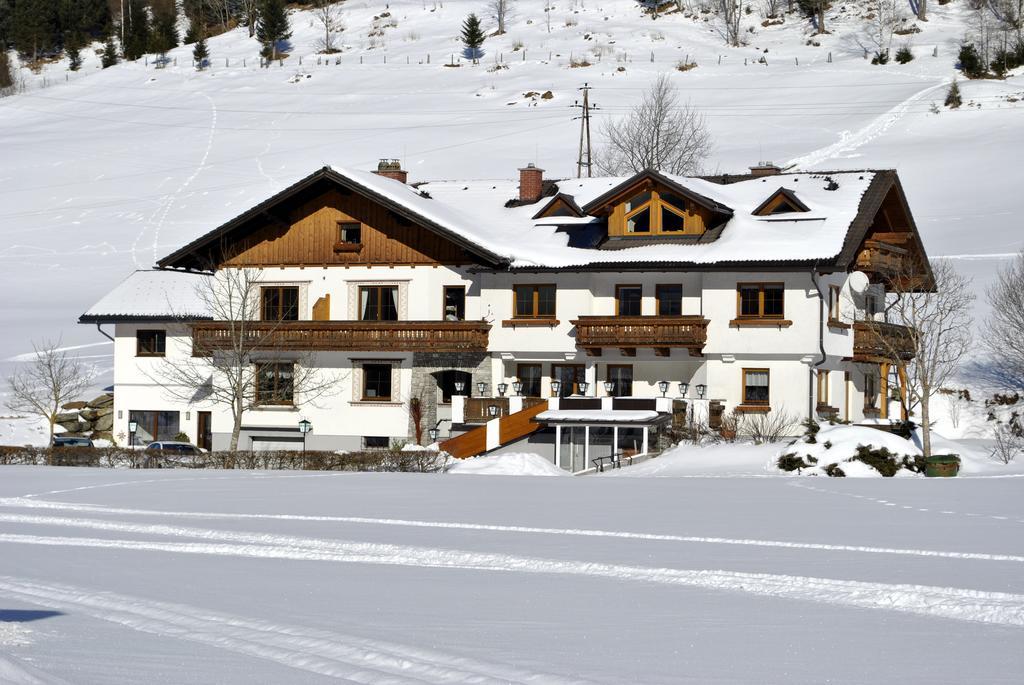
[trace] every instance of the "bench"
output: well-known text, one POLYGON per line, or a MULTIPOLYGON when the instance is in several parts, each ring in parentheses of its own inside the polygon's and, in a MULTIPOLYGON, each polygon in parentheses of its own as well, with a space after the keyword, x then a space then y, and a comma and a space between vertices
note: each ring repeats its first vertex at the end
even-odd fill
POLYGON ((598 472, 604 472, 604 468, 606 464, 613 468, 621 468, 623 459, 627 461, 627 465, 632 465, 633 459, 633 454, 626 454, 621 452, 613 455, 598 457, 591 460, 594 467, 598 472))

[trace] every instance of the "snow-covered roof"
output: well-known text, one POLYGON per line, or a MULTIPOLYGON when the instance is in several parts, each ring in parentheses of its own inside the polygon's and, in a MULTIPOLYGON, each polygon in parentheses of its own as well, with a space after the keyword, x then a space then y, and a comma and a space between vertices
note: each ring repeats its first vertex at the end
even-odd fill
MULTIPOLYGON (((566 267, 608 263, 640 262, 649 263, 677 262, 699 264, 740 261, 824 260, 838 256, 875 173, 858 171, 823 174, 795 173, 751 179, 723 185, 705 179, 664 174, 667 178, 734 211, 715 241, 686 244, 659 243, 613 250, 570 247, 566 227, 592 223, 590 218, 555 217, 532 220, 536 205, 505 208, 506 201, 518 195, 517 185, 514 181, 431 182, 418 185, 418 189, 427 192, 436 203, 459 208, 460 213, 473 217, 470 235, 480 235, 492 251, 506 257, 513 267, 566 267), (810 211, 761 217, 750 213, 782 187, 788 187, 810 211), (839 186, 828 191, 831 181, 839 186)), ((559 180, 558 191, 572 196, 581 207, 630 180, 623 177, 559 180)))
POLYGON ((110 321, 135 321, 181 319, 206 319, 210 318, 201 296, 203 284, 210 276, 205 274, 170 270, 139 270, 131 274, 103 297, 80 317, 80 322, 87 323, 110 321))
POLYGON ((535 417, 537 421, 551 423, 598 423, 602 424, 621 423, 648 423, 658 420, 661 416, 657 411, 649 410, 546 410, 535 417))
POLYGON ((895 177, 891 172, 857 171, 788 173, 761 177, 731 177, 728 182, 648 172, 631 177, 605 177, 557 181, 557 190, 581 208, 648 176, 678 188, 712 208, 721 223, 700 238, 638 237, 635 244, 620 239, 613 249, 602 248, 591 235, 601 219, 565 217, 533 218, 541 205, 510 202, 518 197, 518 183, 513 180, 434 181, 413 186, 364 170, 324 167, 159 262, 161 266, 191 267, 192 255, 291 195, 318 182, 331 182, 355 190, 453 241, 493 265, 506 264, 513 268, 557 268, 630 264, 662 264, 709 265, 722 263, 801 262, 835 260, 843 251, 856 219, 862 216, 865 195, 874 181, 895 177), (758 216, 751 212, 783 188, 794 195, 808 211, 758 216))

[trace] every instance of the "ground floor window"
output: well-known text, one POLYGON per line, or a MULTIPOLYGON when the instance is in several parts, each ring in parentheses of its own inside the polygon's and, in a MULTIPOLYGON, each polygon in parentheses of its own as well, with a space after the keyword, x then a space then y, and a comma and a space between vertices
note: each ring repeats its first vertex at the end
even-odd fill
POLYGON ((517 369, 517 375, 518 379, 522 384, 521 395, 528 397, 541 397, 541 391, 542 368, 540 364, 518 364, 517 369))
POLYGON ((743 369, 743 404, 752 405, 769 405, 769 369, 743 369))
POLYGON ((585 382, 585 365, 561 364, 552 364, 552 380, 560 381, 559 396, 565 397, 580 393, 580 383, 585 382))
POLYGON ((628 397, 633 395, 633 370, 631 365, 608 365, 607 370, 607 380, 611 385, 610 397, 628 397))
POLYGON ((364 436, 364 448, 371 449, 388 448, 390 445, 390 439, 386 436, 364 436))
POLYGON ((878 383, 875 373, 868 372, 864 374, 864 407, 867 409, 876 409, 878 402, 878 383))
POLYGON ((392 397, 392 368, 390 364, 364 364, 362 368, 363 376, 363 387, 362 400, 367 401, 390 401, 392 397))
POLYGON ((173 440, 180 432, 180 413, 176 411, 157 411, 129 410, 129 421, 137 424, 134 436, 130 436, 133 445, 144 445, 154 441, 164 441, 173 440))

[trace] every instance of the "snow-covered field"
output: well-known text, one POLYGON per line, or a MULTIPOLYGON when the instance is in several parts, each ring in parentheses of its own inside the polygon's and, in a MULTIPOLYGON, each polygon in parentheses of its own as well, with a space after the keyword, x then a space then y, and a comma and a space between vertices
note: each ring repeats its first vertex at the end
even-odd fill
POLYGON ((1024 660, 1020 644, 1024 622, 1024 501, 1019 478, 916 479, 698 478, 677 479, 457 477, 443 475, 132 471, 6 467, 0 478, 0 681, 19 683, 317 683, 335 680, 366 683, 983 683, 1018 683, 1024 660))

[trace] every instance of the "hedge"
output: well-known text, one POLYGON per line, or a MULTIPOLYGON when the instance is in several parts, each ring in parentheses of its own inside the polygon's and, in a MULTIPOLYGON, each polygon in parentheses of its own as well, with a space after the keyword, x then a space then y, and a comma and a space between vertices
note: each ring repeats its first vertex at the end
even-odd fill
POLYGON ((190 468, 397 472, 434 472, 446 470, 448 461, 447 456, 430 451, 372 450, 346 453, 323 451, 268 451, 264 452, 222 451, 193 455, 151 450, 132 450, 121 448, 60 447, 56 448, 0 446, 0 465, 38 465, 122 468, 190 468))

